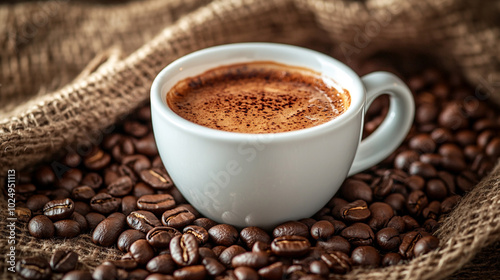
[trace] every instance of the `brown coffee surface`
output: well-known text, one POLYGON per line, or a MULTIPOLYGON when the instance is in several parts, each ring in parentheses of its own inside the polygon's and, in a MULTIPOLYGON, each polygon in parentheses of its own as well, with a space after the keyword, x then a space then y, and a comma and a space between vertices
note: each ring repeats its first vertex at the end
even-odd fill
POLYGON ((263 61, 222 66, 208 71, 200 75, 182 80, 173 87, 167 95, 167 104, 174 112, 183 118, 200 125, 215 129, 233 132, 248 133, 271 133, 292 131, 315 126, 330 121, 344 112, 350 104, 350 96, 347 90, 338 90, 331 85, 333 81, 309 69, 289 66, 272 62, 263 61))

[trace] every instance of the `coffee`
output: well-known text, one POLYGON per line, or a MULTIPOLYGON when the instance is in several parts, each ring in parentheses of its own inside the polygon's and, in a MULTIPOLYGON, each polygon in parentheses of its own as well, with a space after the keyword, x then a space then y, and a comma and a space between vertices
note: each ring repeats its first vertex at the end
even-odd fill
POLYGON ((306 68, 302 68, 264 61, 255 62, 227 65, 210 70, 197 76, 188 78, 177 83, 167 94, 167 103, 174 112, 183 118, 200 125, 215 129, 233 132, 248 133, 271 133, 291 131, 316 126, 327 122, 342 114, 350 106, 350 96, 347 90, 334 87, 335 82, 329 78, 306 68))

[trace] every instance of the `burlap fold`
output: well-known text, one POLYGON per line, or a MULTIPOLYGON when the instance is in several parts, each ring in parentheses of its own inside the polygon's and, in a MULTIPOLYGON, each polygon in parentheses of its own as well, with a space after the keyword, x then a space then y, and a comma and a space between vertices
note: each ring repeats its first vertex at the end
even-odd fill
MULTIPOLYGON (((214 1, 178 0, 168 1, 156 0, 109 4, 60 1, 0 5, 0 177, 4 177, 8 169, 22 169, 53 158, 59 153, 77 149, 85 143, 99 143, 105 129, 148 100, 151 82, 157 73, 170 62, 187 53, 210 46, 243 41, 267 41, 301 45, 326 51, 349 64, 380 51, 403 53, 428 54, 444 67, 462 73, 476 88, 476 98, 499 101, 500 60, 498 15, 500 10, 498 1, 441 0, 412 0, 331 1, 325 0, 224 0, 214 1)), ((356 270, 342 278, 439 279, 445 278, 471 260, 478 251, 500 239, 500 165, 463 199, 458 207, 445 221, 438 233, 442 240, 439 250, 402 265, 382 269, 356 270)), ((23 226, 18 224, 20 255, 43 254, 61 246, 76 246, 85 250, 83 266, 94 267, 102 260, 117 255, 118 251, 92 245, 87 236, 71 240, 38 241, 29 236, 23 226)), ((0 220, 2 234, 0 251, 5 252, 5 219, 0 220)), ((4 278, 10 276, 3 261, 4 278)))

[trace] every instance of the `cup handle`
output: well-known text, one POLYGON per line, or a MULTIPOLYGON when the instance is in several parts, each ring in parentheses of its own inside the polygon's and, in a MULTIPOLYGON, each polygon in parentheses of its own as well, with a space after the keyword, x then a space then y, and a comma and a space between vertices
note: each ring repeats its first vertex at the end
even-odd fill
POLYGON ((388 113, 386 117, 379 127, 369 136, 360 142, 353 163, 349 172, 349 176, 364 170, 380 162, 388 156, 403 142, 411 127, 414 118, 415 108, 413 97, 410 90, 403 81, 393 74, 386 72, 373 72, 361 78, 367 92, 366 97, 365 114, 367 109, 376 98, 384 93, 390 95, 390 105, 388 113))

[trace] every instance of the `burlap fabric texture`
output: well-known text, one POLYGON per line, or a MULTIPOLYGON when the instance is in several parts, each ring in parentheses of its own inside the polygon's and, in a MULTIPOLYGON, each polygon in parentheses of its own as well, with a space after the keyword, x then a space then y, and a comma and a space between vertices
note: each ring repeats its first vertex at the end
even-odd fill
MULTIPOLYGON (((476 98, 499 101, 500 59, 498 18, 500 7, 497 1, 445 0, 441 1, 417 0, 328 1, 324 0, 238 0, 200 1, 195 0, 143 1, 120 3, 57 1, 0 5, 0 175, 5 176, 7 169, 22 169, 53 158, 59 153, 90 143, 99 143, 101 132, 148 99, 150 84, 159 70, 178 57, 201 48, 227 43, 249 41, 267 41, 303 45, 325 50, 349 64, 380 51, 404 53, 424 53, 434 57, 437 63, 451 70, 459 71, 479 90, 476 98)), ((357 269, 342 279, 441 279, 450 275, 472 259, 477 252, 500 239, 500 165, 462 200, 457 208, 444 222, 437 234, 443 239, 439 250, 402 265, 381 269, 357 269)), ((119 251, 94 246, 87 235, 75 239, 41 241, 31 238, 22 224, 18 229, 20 256, 35 254, 47 255, 54 249, 67 246, 79 250, 83 266, 94 267, 106 258, 116 258, 119 251)), ((0 219, 2 238, 0 251, 6 252, 5 219, 0 219)), ((4 273, 1 278, 11 277, 2 261, 4 273)))

